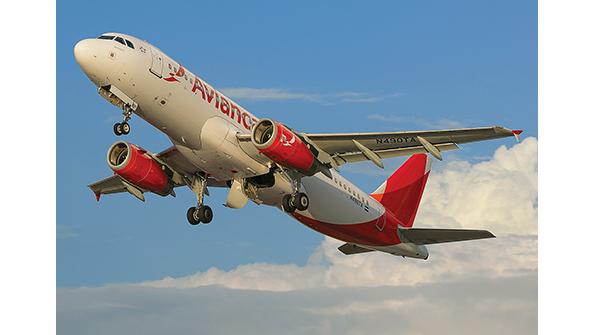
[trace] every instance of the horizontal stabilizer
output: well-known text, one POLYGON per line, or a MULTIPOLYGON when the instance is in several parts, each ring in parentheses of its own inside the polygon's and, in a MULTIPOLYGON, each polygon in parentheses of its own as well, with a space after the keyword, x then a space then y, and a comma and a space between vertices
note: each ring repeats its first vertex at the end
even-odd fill
POLYGON ((345 244, 344 244, 338 248, 340 251, 346 255, 348 255, 375 251, 370 249, 364 248, 355 244, 347 243, 345 244))
POLYGON ((404 229, 399 227, 399 236, 403 242, 407 242, 419 245, 453 242, 479 239, 490 238, 496 237, 490 232, 486 230, 476 230, 454 229, 438 229, 416 228, 404 229))

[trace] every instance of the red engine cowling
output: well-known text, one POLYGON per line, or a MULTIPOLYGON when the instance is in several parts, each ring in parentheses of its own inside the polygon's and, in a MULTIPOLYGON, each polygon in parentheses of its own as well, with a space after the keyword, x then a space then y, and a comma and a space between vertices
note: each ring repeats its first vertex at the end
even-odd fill
POLYGON ((295 169, 306 174, 310 175, 315 172, 316 160, 312 152, 300 138, 284 125, 269 119, 262 119, 254 125, 252 133, 252 142, 261 153, 282 166, 295 169))
POLYGON ((157 163, 145 150, 134 145, 123 141, 120 141, 113 144, 109 149, 107 153, 107 159, 109 167, 117 174, 124 179, 134 185, 144 190, 147 190, 162 195, 170 194, 173 187, 173 183, 162 168, 161 164, 157 163))

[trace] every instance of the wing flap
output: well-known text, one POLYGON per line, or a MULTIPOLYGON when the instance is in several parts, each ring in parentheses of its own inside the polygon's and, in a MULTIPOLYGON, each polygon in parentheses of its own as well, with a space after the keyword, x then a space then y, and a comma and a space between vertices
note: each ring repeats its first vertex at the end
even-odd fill
POLYGON ((400 237, 403 242, 407 242, 419 245, 453 242, 490 238, 496 238, 490 231, 484 230, 449 229, 412 228, 408 229, 399 228, 398 232, 400 237))

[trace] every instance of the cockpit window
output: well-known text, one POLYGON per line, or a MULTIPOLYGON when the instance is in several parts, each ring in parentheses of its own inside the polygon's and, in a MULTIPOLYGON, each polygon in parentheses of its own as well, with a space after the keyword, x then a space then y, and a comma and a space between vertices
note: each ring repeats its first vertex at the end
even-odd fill
POLYGON ((115 42, 116 41, 122 44, 122 45, 126 45, 123 38, 118 36, 118 37, 115 38, 115 42))
POLYGON ((97 39, 103 39, 110 40, 114 39, 115 36, 106 35, 102 35, 102 36, 97 37, 97 39))
POLYGON ((126 43, 128 47, 132 48, 133 50, 134 48, 134 47, 133 43, 128 40, 125 40, 126 43))

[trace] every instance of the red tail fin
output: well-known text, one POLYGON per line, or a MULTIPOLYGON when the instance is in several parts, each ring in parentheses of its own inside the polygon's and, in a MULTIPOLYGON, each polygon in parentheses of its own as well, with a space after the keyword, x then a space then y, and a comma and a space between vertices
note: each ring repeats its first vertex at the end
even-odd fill
POLYGON ((416 154, 412 156, 379 187, 379 188, 370 195, 380 202, 385 208, 393 213, 400 220, 404 227, 412 227, 418 208, 429 173, 432 160, 425 154, 416 154))

